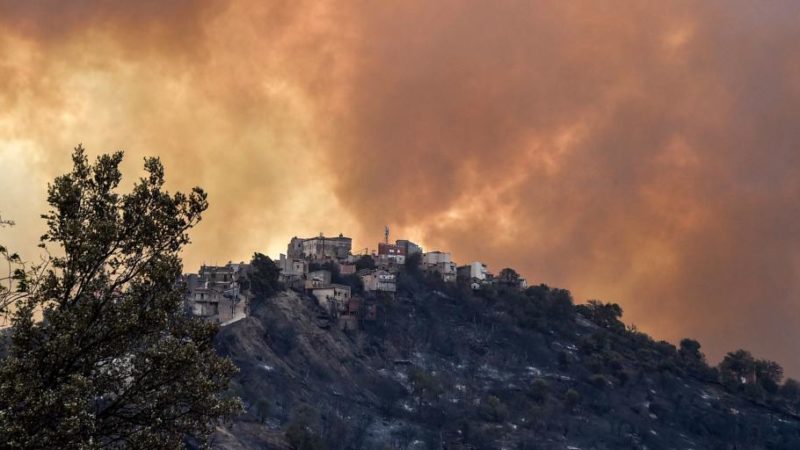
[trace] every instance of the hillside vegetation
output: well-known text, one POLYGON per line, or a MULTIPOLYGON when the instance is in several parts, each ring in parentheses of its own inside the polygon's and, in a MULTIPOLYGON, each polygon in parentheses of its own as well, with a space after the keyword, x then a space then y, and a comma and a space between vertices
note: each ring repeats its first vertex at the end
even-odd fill
POLYGON ((800 449, 800 420, 794 411, 798 403, 798 386, 792 379, 782 384, 782 372, 776 363, 757 360, 744 351, 731 353, 717 369, 708 367, 696 341, 684 340, 678 348, 623 325, 619 306, 596 302, 575 306, 568 291, 540 285, 523 290, 486 288, 476 291, 406 271, 400 277, 397 298, 380 298, 377 320, 363 322, 360 332, 341 332, 309 296, 285 290, 255 300, 250 317, 222 330, 215 341, 218 352, 233 359, 240 370, 232 388, 246 403, 246 414, 218 430, 213 444, 219 448, 372 449, 800 449))

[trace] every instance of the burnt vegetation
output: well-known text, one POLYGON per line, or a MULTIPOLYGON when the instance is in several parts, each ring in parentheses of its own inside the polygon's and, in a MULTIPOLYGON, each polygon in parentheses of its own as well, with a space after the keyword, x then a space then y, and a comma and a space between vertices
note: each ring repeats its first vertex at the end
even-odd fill
POLYGON ((621 448, 800 449, 800 385, 792 379, 784 380, 779 364, 756 358, 742 350, 730 353, 717 368, 708 364, 697 341, 685 338, 678 346, 654 339, 623 323, 621 307, 595 300, 576 306, 569 291, 538 284, 523 290, 497 285, 474 291, 465 285, 444 283, 439 277, 419 271, 412 262, 399 273, 397 297, 377 299, 376 320, 364 321, 358 332, 319 327, 315 302, 300 292, 285 291, 270 298, 248 318, 221 331, 216 348, 234 360, 241 369, 233 388, 247 404, 247 413, 218 436, 217 445, 224 448, 239 445, 302 449, 396 448, 527 449, 612 449, 621 448))

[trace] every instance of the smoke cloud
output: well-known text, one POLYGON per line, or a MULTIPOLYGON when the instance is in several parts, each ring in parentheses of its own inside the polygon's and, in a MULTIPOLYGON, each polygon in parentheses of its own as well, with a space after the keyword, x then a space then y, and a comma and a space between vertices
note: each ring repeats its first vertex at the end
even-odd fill
POLYGON ((139 172, 142 155, 160 155, 174 190, 200 185, 209 190, 211 207, 185 255, 188 270, 201 263, 246 259, 254 250, 278 254, 291 236, 346 232, 354 236, 356 248, 374 247, 387 223, 395 236, 416 239, 428 249, 451 250, 458 261, 485 260, 495 272, 510 265, 535 282, 570 288, 579 302, 593 297, 622 304, 626 320, 661 339, 698 338, 712 360, 740 346, 782 363, 792 375, 800 374, 796 353, 800 332, 800 129, 795 122, 800 103, 800 8, 794 2, 558 2, 476 1, 327 3, 298 1, 240 2, 13 2, 0 0, 0 189, 0 213, 19 222, 2 240, 24 250, 35 245, 46 182, 67 169, 70 149, 80 141, 94 154, 124 148, 129 179, 139 172))

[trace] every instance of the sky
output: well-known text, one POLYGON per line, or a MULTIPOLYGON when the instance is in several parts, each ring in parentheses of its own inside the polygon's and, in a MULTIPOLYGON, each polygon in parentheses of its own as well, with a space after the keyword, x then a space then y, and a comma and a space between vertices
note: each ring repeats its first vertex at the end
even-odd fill
POLYGON ((201 186, 209 193, 210 206, 184 254, 187 271, 203 264, 246 260, 257 250, 277 257, 291 237, 344 233, 354 238, 354 251, 375 247, 388 223, 394 238, 411 238, 430 250, 449 250, 459 263, 482 259, 494 271, 513 266, 531 282, 571 289, 577 302, 595 298, 621 304, 628 322, 659 339, 698 338, 712 363, 738 347, 780 362, 791 375, 800 377, 800 138, 800 4, 792 1, 474 1, 234 1, 144 0, 139 2, 30 0, 0 2, 0 213, 18 226, 0 230, 0 241, 35 260, 47 182, 69 169, 70 150, 81 142, 91 155, 123 149, 128 183, 140 176, 143 156, 160 156, 172 191, 201 186))

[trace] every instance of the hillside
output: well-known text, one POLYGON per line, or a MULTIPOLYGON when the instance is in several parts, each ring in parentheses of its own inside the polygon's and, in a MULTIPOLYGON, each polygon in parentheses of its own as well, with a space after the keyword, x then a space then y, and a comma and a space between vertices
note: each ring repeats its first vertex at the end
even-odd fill
POLYGON ((364 323, 360 332, 341 332, 310 297, 289 290, 255 303, 250 317, 221 330, 217 338, 217 351, 232 358, 241 370, 232 387, 246 403, 247 413, 219 430, 214 441, 215 448, 455 449, 800 449, 800 423, 791 405, 774 397, 758 397, 722 387, 714 370, 707 367, 697 349, 675 347, 624 327, 611 305, 573 306, 568 291, 538 286, 523 291, 487 289, 474 293, 465 288, 403 274, 396 299, 380 298, 377 321, 364 323))

